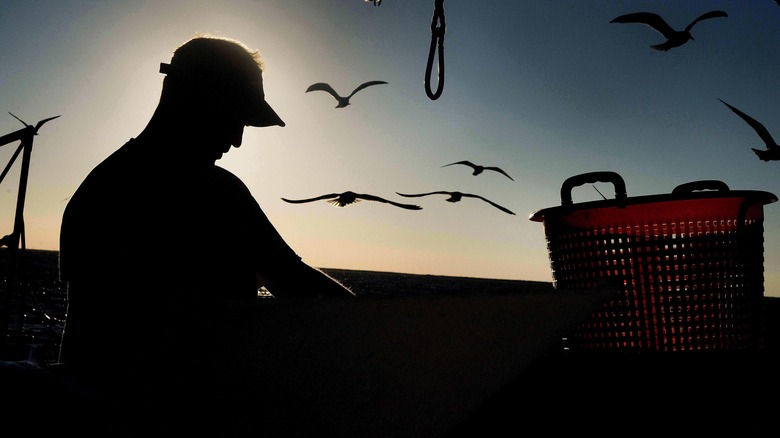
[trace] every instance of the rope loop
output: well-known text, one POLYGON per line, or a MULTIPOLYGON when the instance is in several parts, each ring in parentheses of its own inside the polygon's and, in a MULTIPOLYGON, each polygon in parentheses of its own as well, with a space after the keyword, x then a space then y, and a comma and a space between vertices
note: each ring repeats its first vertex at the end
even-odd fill
POLYGON ((439 98, 443 92, 444 80, 444 37, 446 29, 444 10, 444 0, 435 0, 434 11, 431 26, 431 41, 426 68, 425 81, 425 90, 427 95, 431 100, 435 100, 439 98), (431 88, 431 76, 434 58, 438 49, 437 91, 434 93, 431 88))

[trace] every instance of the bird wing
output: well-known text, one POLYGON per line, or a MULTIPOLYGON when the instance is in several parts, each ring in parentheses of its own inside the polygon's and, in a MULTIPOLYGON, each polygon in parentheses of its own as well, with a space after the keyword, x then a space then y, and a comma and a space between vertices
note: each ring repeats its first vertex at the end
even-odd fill
POLYGON ((338 100, 340 97, 338 93, 327 83, 319 82, 321 83, 315 83, 311 85, 307 88, 306 92, 315 91, 324 91, 330 94, 338 100))
POLYGON ((778 146, 769 132, 764 125, 759 122, 743 112, 720 99, 719 100, 751 126, 767 146, 767 149, 777 148, 778 146))
POLYGON ((728 17, 727 13, 723 11, 715 10, 703 14, 690 23, 685 29, 686 31, 690 31, 693 26, 700 21, 707 19, 719 17, 728 17))
POLYGON ((387 82, 383 81, 368 81, 356 87, 348 97, 351 97, 359 91, 367 87, 380 84, 387 84, 387 82))
POLYGON ((281 199, 289 203, 303 203, 312 202, 325 199, 337 198, 342 194, 336 193, 327 194, 311 198, 294 200, 290 199, 282 198, 281 199))
POLYGON ((478 195, 470 194, 463 193, 462 196, 476 198, 480 199, 507 213, 513 215, 515 215, 515 213, 508 209, 489 200, 483 197, 478 195))
POLYGON ((476 165, 466 160, 462 160, 464 161, 460 161, 452 163, 443 166, 441 167, 445 167, 457 164, 461 164, 469 166, 473 168, 476 168, 476 165))
POLYGON ((442 191, 436 191, 432 192, 414 194, 407 194, 396 192, 398 195, 406 197, 420 197, 435 194, 444 194, 448 195, 452 194, 450 192, 442 191))
POLYGON ((638 12, 636 13, 632 13, 619 16, 610 21, 610 23, 637 23, 647 25, 668 38, 672 37, 677 32, 670 26, 669 26, 661 16, 657 14, 648 12, 638 12))
POLYGON ((386 203, 402 208, 413 210, 419 210, 423 208, 417 205, 407 204, 400 203, 385 199, 374 195, 366 194, 358 194, 357 197, 361 199, 386 203))
POLYGON ((485 167, 486 170, 492 170, 500 173, 504 175, 510 179, 510 180, 514 181, 514 180, 510 175, 500 168, 498 167, 485 167))

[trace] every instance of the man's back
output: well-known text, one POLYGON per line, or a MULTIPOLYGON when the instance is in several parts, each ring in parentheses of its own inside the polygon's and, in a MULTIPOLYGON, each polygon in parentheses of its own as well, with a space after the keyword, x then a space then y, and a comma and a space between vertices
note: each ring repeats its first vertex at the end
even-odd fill
POLYGON ((68 283, 69 306, 61 359, 64 363, 111 363, 157 360, 170 353, 178 343, 204 336, 201 329, 203 321, 192 321, 193 315, 231 301, 257 299, 256 271, 261 267, 298 259, 276 232, 246 188, 235 176, 217 166, 201 171, 175 170, 162 160, 149 162, 148 151, 158 146, 131 140, 92 171, 65 208, 61 232, 60 263, 62 279, 68 283))

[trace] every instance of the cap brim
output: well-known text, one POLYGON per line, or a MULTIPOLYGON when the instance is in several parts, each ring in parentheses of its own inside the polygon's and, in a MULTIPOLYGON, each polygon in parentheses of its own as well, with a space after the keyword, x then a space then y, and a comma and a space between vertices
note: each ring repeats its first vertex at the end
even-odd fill
POLYGON ((284 127, 285 123, 264 99, 258 102, 252 110, 249 118, 248 125, 257 127, 278 126, 284 127))

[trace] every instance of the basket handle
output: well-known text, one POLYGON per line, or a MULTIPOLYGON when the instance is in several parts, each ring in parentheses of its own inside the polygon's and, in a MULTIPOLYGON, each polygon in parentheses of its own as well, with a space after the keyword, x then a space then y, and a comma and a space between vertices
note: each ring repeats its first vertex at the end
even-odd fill
POLYGON ((615 199, 624 200, 627 198, 627 194, 624 180, 620 175, 612 171, 596 171, 573 176, 565 180, 561 187, 561 205, 571 205, 573 202, 571 193, 573 188, 586 184, 601 182, 613 183, 615 190, 615 199))
POLYGON ((707 190, 714 190, 727 192, 730 190, 727 184, 719 180, 700 180, 686 183, 679 185, 673 189, 672 194, 690 193, 694 191, 707 190))

